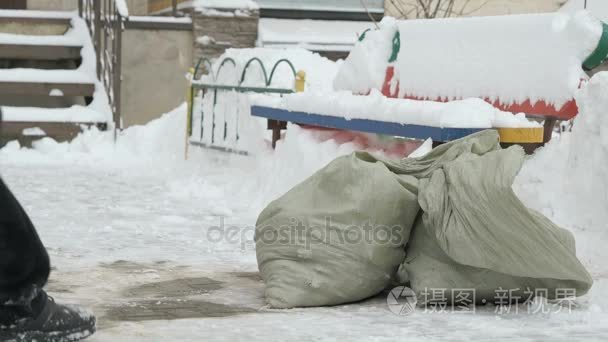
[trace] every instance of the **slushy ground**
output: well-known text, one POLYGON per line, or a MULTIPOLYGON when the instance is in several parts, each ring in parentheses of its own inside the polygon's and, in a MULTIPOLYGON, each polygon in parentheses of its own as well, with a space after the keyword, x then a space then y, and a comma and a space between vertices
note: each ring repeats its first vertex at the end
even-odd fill
POLYGON ((58 302, 79 304, 89 307, 99 317, 99 331, 90 341, 264 341, 287 340, 310 341, 391 341, 395 340, 500 341, 608 341, 608 274, 602 260, 606 252, 599 247, 606 240, 605 226, 576 226, 571 222, 583 222, 570 213, 551 213, 556 207, 547 207, 537 193, 538 186, 532 178, 519 182, 519 191, 527 196, 530 203, 575 233, 581 259, 593 275, 595 283, 590 294, 577 299, 575 308, 557 313, 555 307, 547 313, 528 313, 525 307, 511 308, 511 313, 497 314, 494 306, 478 307, 474 313, 430 313, 419 310, 409 315, 396 315, 389 310, 386 293, 360 303, 335 307, 285 310, 271 310, 264 305, 264 285, 259 276, 252 241, 254 223, 260 210, 272 199, 337 155, 350 152, 351 147, 323 145, 312 147, 315 151, 286 150, 292 143, 301 146, 303 137, 285 142, 284 149, 263 157, 234 156, 206 150, 191 151, 189 162, 183 162, 182 140, 168 148, 164 143, 167 131, 177 131, 168 121, 159 127, 151 126, 115 147, 106 138, 95 137, 68 145, 43 143, 34 151, 9 146, 0 152, 0 173, 30 214, 52 258, 53 270, 48 289, 58 302), (237 236, 218 234, 229 227, 239 227, 237 236))

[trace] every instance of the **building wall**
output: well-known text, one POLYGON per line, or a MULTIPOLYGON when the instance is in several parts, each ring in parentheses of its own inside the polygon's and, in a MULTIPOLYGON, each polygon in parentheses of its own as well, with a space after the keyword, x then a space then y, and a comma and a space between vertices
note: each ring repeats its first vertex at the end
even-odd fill
MULTIPOLYGON (((147 3, 147 9, 148 13, 154 13, 162 11, 172 7, 173 1, 171 0, 148 0, 147 3)), ((189 0, 177 0, 177 3, 180 4, 187 1, 189 0)), ((144 4, 147 2, 144 0, 139 1, 144 4)))
POLYGON ((122 106, 121 110, 125 127, 146 123, 173 109, 185 101, 185 96, 188 82, 185 76, 189 69, 193 64, 192 55, 193 57, 192 31, 176 30, 150 30, 128 29, 123 34, 123 59, 122 68, 123 78, 121 96, 122 94, 122 106))
MULTIPOLYGON (((553 12, 558 10, 564 2, 564 0, 476 0, 471 0, 464 13, 468 16, 481 16, 500 15, 513 14, 534 13, 553 12)), ((385 16, 401 17, 400 12, 396 10, 391 1, 387 0, 385 3, 385 16)), ((416 3, 416 0, 394 0, 397 4, 401 4, 401 8, 409 8, 408 6, 416 3)), ((455 8, 460 9, 467 0, 457 0, 455 8)))
POLYGON ((78 8, 78 0, 27 0, 27 5, 28 9, 37 10, 73 10, 78 8))
POLYGON ((333 11, 337 8, 345 9, 349 11, 355 11, 362 12, 366 10, 374 12, 380 12, 384 9, 383 6, 384 0, 367 0, 363 1, 359 0, 256 0, 259 5, 262 9, 270 8, 279 9, 302 10, 326 10, 333 11))
MULTIPOLYGON (((27 5, 28 9, 37 10, 74 10, 78 9, 78 0, 27 0, 27 5)), ((129 11, 131 15, 143 15, 147 14, 147 4, 146 0, 127 0, 127 4, 129 11)))
POLYGON ((258 12, 250 12, 246 15, 236 14, 232 12, 222 12, 214 10, 206 13, 195 12, 193 15, 195 42, 194 59, 197 60, 202 57, 212 58, 219 57, 227 48, 247 48, 254 47, 257 41, 258 31, 259 16, 258 12))
POLYGON ((127 0, 127 4, 129 11, 130 15, 147 15, 148 13, 148 9, 147 2, 144 0, 127 0))

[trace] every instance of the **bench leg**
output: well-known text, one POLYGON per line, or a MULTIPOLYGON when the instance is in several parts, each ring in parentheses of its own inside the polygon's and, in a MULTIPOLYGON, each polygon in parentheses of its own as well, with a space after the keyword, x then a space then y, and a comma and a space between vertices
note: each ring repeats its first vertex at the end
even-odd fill
POLYGON ((557 120, 554 118, 546 118, 546 119, 544 123, 544 132, 543 143, 547 143, 551 140, 553 131, 554 128, 557 120))
POLYGON ((281 134, 281 129, 278 127, 274 127, 272 130, 272 148, 275 149, 277 141, 280 140, 281 134))
POLYGON ((276 148, 276 144, 279 139, 280 141, 281 135, 281 131, 287 128, 287 122, 283 121, 268 119, 267 128, 272 131, 272 149, 276 148))

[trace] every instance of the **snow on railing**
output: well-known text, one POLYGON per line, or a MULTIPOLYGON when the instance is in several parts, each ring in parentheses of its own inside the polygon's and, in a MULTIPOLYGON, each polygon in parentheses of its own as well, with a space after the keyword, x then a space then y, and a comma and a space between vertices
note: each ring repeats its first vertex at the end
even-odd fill
POLYGON ((123 0, 79 0, 79 16, 86 21, 95 49, 97 65, 97 76, 104 86, 108 97, 113 115, 113 119, 115 130, 122 128, 121 115, 120 111, 121 107, 121 87, 122 41, 122 32, 124 29, 124 23, 128 15, 128 8, 123 0))
POLYGON ((129 12, 127 4, 125 0, 114 0, 115 2, 116 9, 118 13, 121 16, 125 18, 129 17, 129 12))

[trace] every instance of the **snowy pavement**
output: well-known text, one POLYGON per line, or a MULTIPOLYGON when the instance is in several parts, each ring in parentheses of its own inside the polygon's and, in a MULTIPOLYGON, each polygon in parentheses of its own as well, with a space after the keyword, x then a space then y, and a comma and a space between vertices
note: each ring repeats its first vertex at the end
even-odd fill
MULTIPOLYGON (((251 240, 257 213, 274 194, 285 190, 325 161, 290 152, 299 158, 300 166, 294 165, 292 160, 265 159, 271 169, 260 169, 260 161, 253 157, 234 156, 206 150, 193 151, 189 162, 181 162, 180 145, 165 149, 158 147, 170 127, 152 127, 136 134, 139 144, 128 143, 137 153, 119 144, 111 154, 98 140, 94 146, 77 140, 67 151, 65 145, 41 144, 36 151, 16 150, 13 146, 0 151, 0 173, 30 214, 49 250, 54 268, 48 289, 59 301, 87 305, 98 315, 100 330, 90 341, 232 341, 236 340, 259 341, 289 340, 310 341, 347 341, 436 340, 601 341, 608 340, 608 275, 601 272, 605 267, 590 268, 596 281, 590 294, 577 301, 578 307, 569 312, 528 314, 523 306, 520 313, 495 314, 494 307, 477 308, 475 313, 427 313, 419 311, 407 316, 392 314, 388 307, 385 294, 361 303, 336 307, 284 310, 271 310, 266 307, 251 240), (223 230, 216 228, 224 222, 223 230)), ((325 158, 348 151, 324 144, 317 149, 327 149, 325 158)))

